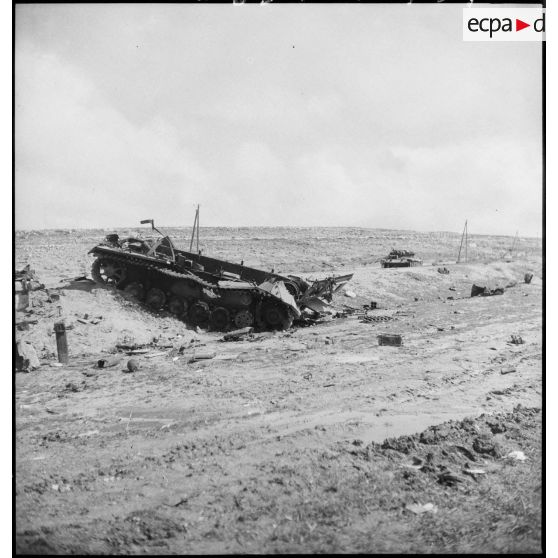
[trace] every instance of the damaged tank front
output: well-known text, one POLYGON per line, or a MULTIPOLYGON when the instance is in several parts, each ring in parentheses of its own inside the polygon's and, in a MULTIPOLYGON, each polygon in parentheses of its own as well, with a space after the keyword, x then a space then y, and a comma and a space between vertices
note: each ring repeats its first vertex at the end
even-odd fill
POLYGON ((119 234, 110 234, 89 252, 96 257, 91 270, 92 277, 98 284, 115 287, 128 293, 154 311, 167 310, 179 318, 192 325, 220 331, 253 326, 262 330, 288 329, 295 320, 303 320, 309 316, 318 317, 328 307, 333 294, 352 278, 352 274, 322 279, 309 282, 297 276, 285 276, 179 249, 174 244, 170 238, 155 227, 152 220, 147 220, 161 236, 153 240, 147 240, 135 237, 120 238, 119 234))

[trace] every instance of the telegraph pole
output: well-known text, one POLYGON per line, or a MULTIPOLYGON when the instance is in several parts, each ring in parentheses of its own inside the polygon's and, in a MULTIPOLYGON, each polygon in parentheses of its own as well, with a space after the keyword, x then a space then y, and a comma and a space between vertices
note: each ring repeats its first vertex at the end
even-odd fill
POLYGON ((465 259, 466 263, 468 261, 467 250, 468 239, 467 236, 467 221, 466 219, 462 235, 457 261, 456 263, 460 263, 461 252, 462 250, 464 239, 465 241, 465 259))
POLYGON ((194 237, 197 229, 197 250, 199 254, 199 203, 197 206, 192 232, 191 240, 190 245, 190 250, 188 251, 192 252, 194 237))

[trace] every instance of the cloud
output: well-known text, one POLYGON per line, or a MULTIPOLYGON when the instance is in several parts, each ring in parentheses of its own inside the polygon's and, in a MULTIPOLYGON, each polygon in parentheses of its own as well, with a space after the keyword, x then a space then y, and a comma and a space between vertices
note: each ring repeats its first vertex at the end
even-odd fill
POLYGON ((18 5, 16 36, 16 227, 128 226, 147 216, 170 225, 190 223, 195 204, 201 204, 204 225, 331 225, 460 230, 465 216, 482 232, 540 234, 541 196, 540 45, 463 43, 460 33, 461 8, 456 6, 321 5, 211 6, 183 5, 18 5))
POLYGON ((29 49, 18 52, 17 63, 18 69, 16 103, 16 225, 24 228, 42 225, 52 215, 58 226, 75 226, 76 222, 96 226, 115 225, 115 216, 133 223, 140 215, 130 215, 132 208, 158 212, 161 216, 169 212, 174 219, 179 216, 175 203, 177 199, 184 200, 186 190, 203 189, 211 181, 210 174, 197 162, 170 123, 155 118, 141 126, 132 124, 99 95, 94 85, 76 69, 61 62, 55 55, 41 55, 29 49))

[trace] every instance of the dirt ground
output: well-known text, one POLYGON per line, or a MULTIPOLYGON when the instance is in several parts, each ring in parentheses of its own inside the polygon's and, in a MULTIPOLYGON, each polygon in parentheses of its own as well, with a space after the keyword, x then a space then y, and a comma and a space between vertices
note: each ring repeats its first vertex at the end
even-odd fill
POLYGON ((87 251, 103 238, 103 231, 21 233, 16 240, 16 264, 29 263, 60 300, 50 302, 44 290, 32 293, 33 308, 17 318, 38 321, 15 335, 32 343, 42 363, 39 369, 15 375, 16 417, 16 547, 20 553, 169 553, 422 552, 541 552, 541 504, 542 296, 540 240, 521 238, 512 262, 501 259, 512 238, 473 236, 467 264, 454 265, 459 236, 354 229, 292 230, 290 248, 279 242, 280 231, 238 229, 234 231, 209 230, 206 253, 276 270, 317 276, 321 272, 356 273, 347 288, 358 296, 337 295, 333 304, 340 310, 377 301, 378 309, 369 313, 378 321, 364 322, 355 315, 283 332, 258 334, 237 342, 222 342, 222 334, 194 331, 170 316, 156 316, 112 291, 68 279, 88 271, 87 251), (426 265, 408 269, 381 269, 376 261, 393 247, 415 249, 426 265), (70 364, 56 367, 53 323, 63 318, 69 329, 70 364), (126 373, 128 356, 114 347, 118 343, 146 345, 149 352, 135 356, 140 369, 126 373), (471 284, 506 287, 502 296, 470 298, 471 284), (400 333, 404 339, 401 347, 378 346, 378 333, 400 333), (119 358, 117 366, 100 369, 95 366, 99 358, 119 358), (216 358, 190 362, 192 355, 214 351, 216 358), (522 280, 527 271, 536 275, 529 285, 522 280), (525 343, 512 344, 511 335, 519 335, 525 343), (450 274, 437 273, 443 261, 450 274))

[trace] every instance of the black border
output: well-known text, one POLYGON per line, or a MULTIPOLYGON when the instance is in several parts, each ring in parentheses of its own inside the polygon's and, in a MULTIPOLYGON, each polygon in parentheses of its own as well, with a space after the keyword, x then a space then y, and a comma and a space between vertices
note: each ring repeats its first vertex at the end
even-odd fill
MULTIPOLYGON (((542 41, 542 180, 542 360, 542 485, 541 512, 542 516, 541 531, 541 547, 543 555, 546 555, 546 115, 546 41, 542 41)), ((12 1, 12 85, 11 89, 12 99, 12 185, 12 259, 12 272, 15 273, 15 242, 16 238, 15 217, 15 80, 16 73, 15 58, 16 24, 16 5, 35 4, 156 4, 156 2, 141 1, 137 2, 99 2, 54 0, 50 1, 12 1)), ((16 557, 16 520, 15 515, 16 485, 15 480, 16 472, 16 444, 15 425, 16 387, 15 383, 16 339, 15 285, 12 279, 12 428, 12 454, 11 458, 12 470, 12 555, 16 557)), ((418 0, 400 1, 360 0, 340 3, 346 4, 447 4, 498 5, 515 4, 539 6, 546 8, 546 0, 485 0, 470 2, 455 0, 418 0)), ((200 0, 189 2, 168 1, 164 3, 171 4, 261 4, 262 0, 239 0, 230 2, 215 0, 200 0)), ((275 4, 322 4, 327 3, 313 0, 263 0, 275 4)), ((480 553, 476 556, 489 555, 480 553)))

